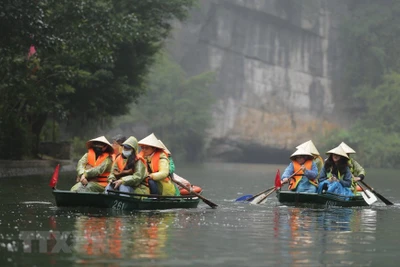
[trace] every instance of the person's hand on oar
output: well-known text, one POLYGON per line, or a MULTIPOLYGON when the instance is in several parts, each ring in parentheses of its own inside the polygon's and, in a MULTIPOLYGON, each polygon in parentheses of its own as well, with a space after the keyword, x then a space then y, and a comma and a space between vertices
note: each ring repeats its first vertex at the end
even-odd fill
MULTIPOLYGON (((282 184, 280 185, 284 184, 289 183, 290 179, 292 179, 296 174, 302 170, 304 169, 300 168, 299 169, 288 177, 282 179, 280 183, 282 184)), ((275 179, 275 188, 280 188, 279 181, 278 183, 277 179, 275 179)))
POLYGON ((282 184, 288 183, 289 179, 289 177, 287 178, 283 178, 282 180, 282 184))

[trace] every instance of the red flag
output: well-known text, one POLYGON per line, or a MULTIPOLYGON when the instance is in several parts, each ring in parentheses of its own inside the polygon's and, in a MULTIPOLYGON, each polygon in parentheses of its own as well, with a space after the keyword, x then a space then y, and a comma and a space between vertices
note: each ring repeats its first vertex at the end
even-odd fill
POLYGON ((276 174, 275 181, 275 189, 277 189, 281 188, 281 183, 280 170, 278 169, 276 174))
POLYGON ((58 180, 59 170, 60 164, 56 164, 58 165, 56 166, 54 172, 50 181, 49 186, 54 189, 56 185, 58 180))

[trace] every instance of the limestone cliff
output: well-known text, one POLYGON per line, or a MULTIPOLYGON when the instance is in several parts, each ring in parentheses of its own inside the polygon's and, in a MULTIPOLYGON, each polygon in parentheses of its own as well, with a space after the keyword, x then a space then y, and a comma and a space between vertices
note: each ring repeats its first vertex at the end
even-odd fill
POLYGON ((181 25, 177 25, 175 33, 169 45, 174 55, 189 74, 197 74, 204 71, 213 70, 217 73, 218 81, 215 87, 217 102, 214 111, 215 126, 210 132, 210 154, 231 160, 238 160, 255 153, 263 155, 285 150, 285 155, 301 142, 314 138, 321 132, 336 128, 339 124, 335 109, 339 101, 334 97, 335 87, 340 86, 340 75, 341 51, 338 36, 340 22, 347 13, 346 0, 199 0, 200 5, 192 11, 190 19, 181 25))

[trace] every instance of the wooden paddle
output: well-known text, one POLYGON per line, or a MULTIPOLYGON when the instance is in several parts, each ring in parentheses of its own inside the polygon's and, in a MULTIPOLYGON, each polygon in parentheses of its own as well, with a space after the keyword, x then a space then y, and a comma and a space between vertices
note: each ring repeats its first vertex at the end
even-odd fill
MULTIPOLYGON (((255 199, 250 203, 254 204, 259 204, 263 203, 266 198, 281 187, 282 185, 279 172, 277 172, 275 179, 275 185, 271 191, 263 195, 261 195, 255 199)), ((298 169, 298 170, 288 177, 288 181, 300 171, 302 169, 298 169)), ((282 184, 285 184, 289 182, 286 182, 282 184)))
POLYGON ((183 184, 178 181, 177 182, 174 178, 174 174, 171 174, 171 178, 173 182, 185 189, 192 194, 196 195, 198 197, 203 200, 203 202, 210 206, 212 208, 216 208, 218 205, 214 203, 197 193, 193 191, 191 192, 190 188, 189 188, 183 184))
POLYGON ((370 190, 383 202, 387 205, 394 205, 394 203, 393 203, 374 190, 373 188, 364 182, 365 181, 360 180, 360 182, 370 190))
MULTIPOLYGON (((259 196, 266 193, 271 190, 275 188, 275 186, 272 187, 258 193, 253 196, 254 195, 245 195, 238 198, 234 201, 247 201, 251 202, 252 201, 259 196)), ((280 175, 279 170, 278 168, 276 175, 276 178, 278 175, 280 180, 280 175)))
POLYGON ((251 196, 245 199, 241 200, 240 199, 244 197, 245 196, 243 196, 235 200, 238 201, 250 201, 254 200, 254 199, 262 194, 266 193, 271 190, 275 188, 275 186, 271 187, 254 195, 255 196, 251 195, 245 195, 247 196, 251 196))
POLYGON ((261 195, 260 196, 260 197, 254 199, 251 203, 254 204, 262 204, 266 198, 277 190, 274 186, 273 190, 272 190, 269 192, 265 194, 261 195))
POLYGON ((360 181, 357 181, 357 183, 360 187, 362 190, 361 194, 363 198, 366 202, 366 203, 370 205, 377 201, 377 199, 375 195, 370 191, 367 189, 365 189, 361 186, 360 181))

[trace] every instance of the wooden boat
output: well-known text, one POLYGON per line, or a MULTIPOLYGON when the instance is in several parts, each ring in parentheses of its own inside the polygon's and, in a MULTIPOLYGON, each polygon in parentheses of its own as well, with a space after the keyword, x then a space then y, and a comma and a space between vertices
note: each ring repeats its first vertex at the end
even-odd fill
POLYGON ((287 205, 302 206, 329 206, 348 207, 369 206, 366 202, 361 195, 357 196, 344 196, 331 193, 318 194, 316 193, 301 193, 289 191, 283 191, 277 190, 276 196, 277 196, 279 202, 287 205))
POLYGON ((140 210, 152 210, 175 209, 197 208, 200 198, 194 195, 178 196, 161 196, 149 195, 131 194, 138 196, 149 196, 145 198, 135 198, 128 196, 119 195, 118 193, 110 193, 108 194, 92 192, 70 192, 72 191, 54 189, 53 194, 55 197, 57 207, 86 207, 107 208, 117 210, 131 211, 140 210))

